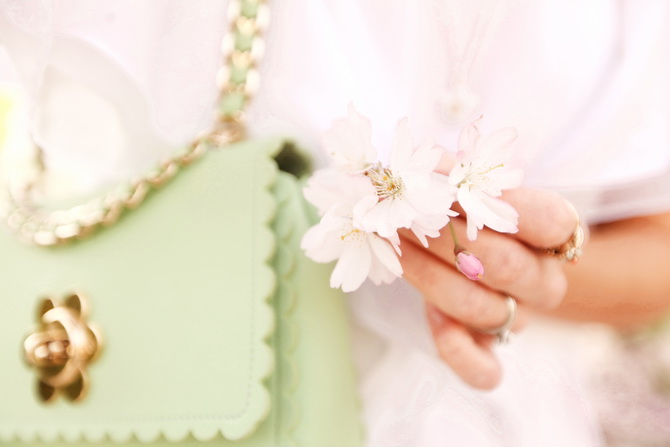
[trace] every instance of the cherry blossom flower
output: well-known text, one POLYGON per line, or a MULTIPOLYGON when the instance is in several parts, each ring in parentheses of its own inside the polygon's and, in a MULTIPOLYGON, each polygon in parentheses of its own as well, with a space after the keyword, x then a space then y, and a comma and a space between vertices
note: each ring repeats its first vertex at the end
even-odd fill
POLYGON ((352 105, 348 105, 348 118, 337 119, 333 123, 332 128, 325 132, 322 137, 322 147, 331 159, 333 167, 345 173, 356 173, 367 169, 376 159, 377 153, 371 142, 371 123, 367 118, 359 114, 352 105))
POLYGON ((512 233, 517 232, 518 214, 511 205, 497 198, 501 195, 503 190, 517 187, 521 184, 523 173, 521 169, 508 167, 505 163, 509 160, 517 133, 515 129, 510 127, 499 130, 483 139, 477 126, 479 119, 464 128, 459 138, 458 163, 449 174, 449 182, 458 187, 457 200, 467 215, 467 236, 469 240, 475 240, 479 230, 486 226, 499 232, 512 233))
POLYGON ((376 233, 367 232, 355 225, 353 218, 353 209, 355 204, 376 201, 377 197, 373 186, 366 176, 346 174, 333 169, 323 169, 315 173, 304 190, 305 198, 316 206, 322 217, 321 221, 306 232, 301 242, 301 247, 309 258, 316 262, 325 263, 338 260, 331 276, 330 287, 341 287, 344 292, 355 291, 367 277, 376 284, 390 283, 403 273, 398 257, 400 253, 398 236, 389 240, 379 237, 376 233))
MULTIPOLYGON (((509 147, 516 137, 514 129, 502 129, 481 142, 476 122, 464 129, 459 140, 459 163, 448 176, 435 172, 444 151, 429 141, 414 147, 407 118, 400 120, 396 128, 388 165, 377 160, 377 152, 371 143, 371 123, 350 105, 347 118, 336 120, 323 137, 323 146, 331 160, 331 165, 314 173, 304 190, 305 198, 316 207, 322 220, 303 235, 301 246, 309 258, 322 263, 337 261, 330 280, 331 287, 339 287, 346 292, 354 291, 368 278, 375 284, 389 283, 402 275, 399 229, 409 228, 424 245, 428 246, 428 237, 437 237, 453 216, 459 215, 450 209, 457 198, 467 215, 468 238, 472 240, 484 225, 498 231, 516 231, 517 213, 511 206, 498 199, 503 189, 518 186, 521 170, 511 170, 504 165, 509 147)), ((470 279, 477 280, 483 276, 482 264, 472 253, 456 250, 457 268, 470 279)))
POLYGON ((350 207, 346 214, 351 215, 353 208, 357 203, 361 202, 363 207, 368 202, 376 202, 376 193, 374 187, 366 177, 362 175, 355 175, 347 174, 335 169, 328 168, 318 170, 312 175, 303 191, 305 198, 317 209, 319 216, 323 216, 330 210, 335 207, 346 203, 350 207))
POLYGON ((408 124, 408 119, 404 118, 398 123, 394 138, 389 166, 385 166, 378 162, 365 171, 375 190, 379 201, 373 202, 366 200, 358 204, 354 209, 354 219, 362 223, 362 228, 369 232, 375 232, 385 238, 396 237, 398 228, 410 228, 424 245, 429 246, 425 236, 438 237, 440 229, 448 223, 450 217, 458 214, 450 209, 456 197, 456 189, 450 184, 447 176, 434 172, 441 158, 443 150, 428 141, 414 148, 408 124))
POLYGON ((402 275, 403 271, 393 245, 388 241, 372 233, 366 232, 354 227, 351 217, 342 214, 341 205, 334 208, 323 217, 320 223, 308 230, 302 239, 301 246, 308 257, 315 261, 324 263, 338 260, 331 276, 330 285, 335 288, 341 287, 344 292, 350 292, 359 288, 366 278, 370 278, 375 284, 389 283, 402 275))

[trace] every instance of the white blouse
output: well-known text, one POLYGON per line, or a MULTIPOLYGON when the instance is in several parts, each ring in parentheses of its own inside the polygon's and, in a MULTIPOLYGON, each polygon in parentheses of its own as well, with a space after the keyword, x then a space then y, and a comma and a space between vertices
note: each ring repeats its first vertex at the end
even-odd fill
MULTIPOLYGON (((483 114, 483 132, 514 125, 520 134, 518 156, 526 168, 526 185, 559 190, 571 199, 590 223, 670 210, 670 21, 670 4, 663 0, 507 0, 272 0, 272 18, 261 73, 261 88, 253 103, 249 123, 253 134, 285 133, 293 136, 318 157, 319 134, 352 103, 372 121, 374 144, 385 158, 398 119, 407 116, 416 142, 430 138, 452 151, 461 126, 483 114)), ((226 28, 226 1, 59 0, 55 3, 0 0, 0 66, 0 75, 20 80, 31 103, 29 122, 35 139, 43 146, 54 189, 64 194, 89 191, 141 172, 188 141, 210 122, 216 93, 215 74, 221 62, 218 47, 226 28)), ((361 387, 370 446, 507 445, 513 446, 596 445, 602 441, 573 363, 563 354, 576 352, 571 337, 557 330, 526 331, 513 345, 499 350, 507 375, 501 387, 487 394, 466 388, 437 358, 427 331, 420 296, 404 282, 385 287, 365 287, 351 298, 361 367, 361 387)))

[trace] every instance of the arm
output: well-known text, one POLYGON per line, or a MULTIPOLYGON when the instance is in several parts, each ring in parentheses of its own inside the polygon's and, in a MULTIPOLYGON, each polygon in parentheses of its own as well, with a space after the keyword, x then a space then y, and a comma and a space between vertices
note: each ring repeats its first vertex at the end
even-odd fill
POLYGON ((565 301, 552 313, 556 316, 585 321, 603 322, 622 328, 632 328, 653 322, 670 309, 670 212, 662 214, 623 220, 592 228, 590 240, 585 249, 585 254, 577 266, 565 265, 565 272, 569 283, 565 301))

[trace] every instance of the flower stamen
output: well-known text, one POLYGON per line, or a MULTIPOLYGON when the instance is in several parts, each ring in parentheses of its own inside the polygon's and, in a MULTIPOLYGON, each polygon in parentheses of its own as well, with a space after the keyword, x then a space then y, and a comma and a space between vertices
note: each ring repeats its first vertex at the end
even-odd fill
POLYGON ((381 163, 378 163, 367 170, 365 174, 371 181, 380 200, 401 198, 405 188, 402 178, 398 176, 390 169, 381 165, 381 163))
POLYGON ((361 236, 361 231, 355 228, 345 234, 340 236, 341 240, 344 241, 351 238, 356 238, 361 236))
POLYGON ((482 168, 482 170, 478 171, 472 172, 465 177, 457 186, 459 187, 464 186, 473 185, 492 182, 487 174, 496 169, 503 168, 505 164, 501 163, 495 166, 489 167, 486 169, 482 168))
POLYGON ((491 167, 488 169, 484 171, 479 173, 481 175, 486 174, 494 170, 499 168, 503 168, 505 164, 501 163, 495 166, 491 167))

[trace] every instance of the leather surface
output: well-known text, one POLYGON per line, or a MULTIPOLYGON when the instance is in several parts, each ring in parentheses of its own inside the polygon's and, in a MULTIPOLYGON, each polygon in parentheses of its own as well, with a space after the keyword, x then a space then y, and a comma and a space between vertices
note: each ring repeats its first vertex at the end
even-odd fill
POLYGON ((278 178, 274 161, 268 156, 280 149, 281 139, 250 141, 211 153, 185 170, 117 224, 84 241, 60 248, 46 249, 22 245, 6 232, 0 233, 0 293, 4 307, 0 321, 0 444, 70 441, 137 444, 175 442, 191 445, 208 440, 217 445, 263 446, 276 445, 356 445, 360 441, 353 374, 350 360, 344 304, 340 293, 327 288, 328 268, 309 263, 298 249, 300 237, 309 224, 296 180, 282 173, 278 178), (37 376, 21 361, 20 346, 32 325, 38 300, 48 295, 58 299, 71 290, 83 291, 90 298, 91 318, 104 331, 105 347, 101 357, 90 367, 91 389, 84 402, 73 404, 61 399, 47 406, 36 401, 34 390, 37 376), (336 444, 313 443, 324 436, 336 444), (279 277, 265 264, 274 263, 279 277), (276 242, 268 225, 276 228, 276 242))

